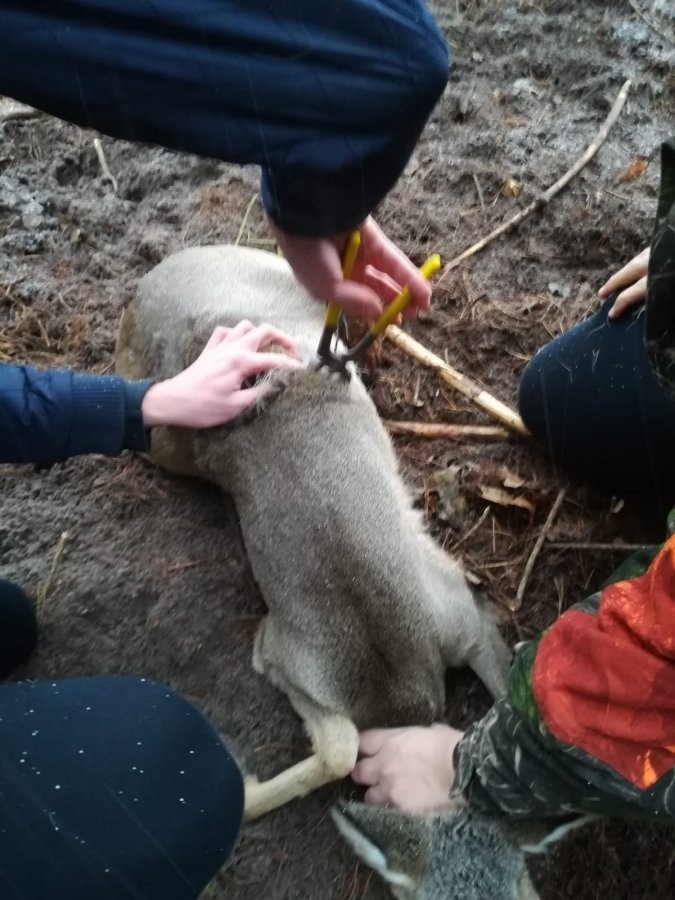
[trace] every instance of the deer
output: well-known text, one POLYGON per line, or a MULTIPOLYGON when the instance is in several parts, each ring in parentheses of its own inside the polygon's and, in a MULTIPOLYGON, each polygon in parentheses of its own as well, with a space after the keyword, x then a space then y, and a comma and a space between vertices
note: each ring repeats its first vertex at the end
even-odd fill
POLYGON ((224 426, 200 431, 173 427, 155 428, 151 438, 151 459, 172 473, 209 480, 233 497, 249 562, 268 610, 254 638, 253 667, 284 693, 307 728, 313 753, 267 781, 246 778, 245 818, 253 819, 348 774, 356 764, 360 729, 432 724, 444 714, 446 669, 469 665, 494 697, 504 694, 510 655, 487 603, 475 597, 458 562, 442 550, 428 534, 399 473, 394 448, 357 370, 344 378, 313 365, 323 325, 323 308, 297 283, 287 262, 273 253, 244 247, 225 245, 187 248, 165 259, 140 280, 135 296, 123 314, 115 353, 117 373, 131 379, 172 377, 194 360, 217 325, 232 327, 245 318, 256 324, 268 321, 293 336, 304 365, 265 374, 265 395, 255 407, 224 426))

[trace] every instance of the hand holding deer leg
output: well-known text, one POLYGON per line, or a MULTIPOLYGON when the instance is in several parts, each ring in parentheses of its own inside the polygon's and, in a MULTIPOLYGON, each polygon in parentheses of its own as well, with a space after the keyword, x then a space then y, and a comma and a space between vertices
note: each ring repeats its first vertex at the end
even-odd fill
POLYGON ((295 799, 303 796, 333 781, 342 779, 351 771, 356 761, 358 744, 358 733, 353 723, 347 718, 337 715, 322 715, 306 722, 315 751, 313 755, 265 782, 258 782, 254 777, 245 780, 245 820, 252 820, 295 799))
POLYGON ((418 813, 446 807, 450 804, 450 792, 454 777, 452 753, 464 733, 443 724, 436 724, 428 728, 417 727, 390 729, 375 729, 362 732, 359 744, 361 758, 352 771, 352 778, 356 783, 368 786, 365 796, 366 803, 392 805, 405 810, 418 813))

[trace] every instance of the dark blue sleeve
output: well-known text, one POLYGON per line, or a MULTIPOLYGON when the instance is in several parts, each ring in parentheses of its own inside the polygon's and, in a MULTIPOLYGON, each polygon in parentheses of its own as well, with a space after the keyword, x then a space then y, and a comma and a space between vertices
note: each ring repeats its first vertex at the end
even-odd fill
POLYGON ((38 371, 28 366, 0 364, 0 462, 21 462, 50 463, 86 453, 117 455, 124 449, 147 450, 141 412, 142 399, 152 381, 129 381, 117 376, 82 375, 66 370, 38 371))
POLYGON ((345 231, 363 219, 386 194, 400 174, 447 80, 448 57, 445 44, 422 0, 133 0, 4 0, 0 5, 0 92, 56 115, 120 138, 148 142, 234 162, 259 164, 263 171, 262 196, 267 211, 287 231, 318 235, 345 231))

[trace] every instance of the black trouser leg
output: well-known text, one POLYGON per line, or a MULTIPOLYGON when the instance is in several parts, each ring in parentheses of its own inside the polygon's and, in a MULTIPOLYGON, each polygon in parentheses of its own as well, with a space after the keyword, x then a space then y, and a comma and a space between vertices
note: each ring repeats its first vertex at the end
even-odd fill
POLYGON ((675 404, 666 397, 651 370, 644 345, 644 306, 635 307, 617 321, 608 320, 607 315, 614 298, 609 298, 599 311, 541 349, 524 370, 520 386, 519 404, 521 415, 536 438, 546 445, 556 466, 573 470, 596 482, 619 491, 640 491, 667 504, 675 500, 675 404))
POLYGON ((0 578, 0 680, 5 678, 33 652, 37 641, 37 624, 34 607, 20 587, 12 582, 0 578))
POLYGON ((165 686, 142 678, 104 677, 0 685, 0 898, 11 900, 195 900, 229 856, 242 821, 243 787, 239 769, 211 725, 195 707, 165 686))

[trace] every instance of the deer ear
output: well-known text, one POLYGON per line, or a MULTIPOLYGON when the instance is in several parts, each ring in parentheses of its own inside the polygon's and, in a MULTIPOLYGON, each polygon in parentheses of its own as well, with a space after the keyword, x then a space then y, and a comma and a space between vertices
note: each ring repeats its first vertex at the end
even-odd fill
POLYGON ((393 886, 412 892, 415 886, 410 877, 403 873, 392 870, 383 851, 364 834, 358 830, 357 826, 338 810, 332 809, 332 815, 333 819, 340 833, 361 860, 376 872, 386 881, 393 886))
POLYGON ((331 813, 339 832, 360 858, 392 887, 397 897, 414 897, 421 872, 419 864, 426 855, 423 850, 427 843, 427 828, 424 820, 380 807, 356 803, 351 803, 334 807, 331 813), (397 839, 405 832, 404 847, 400 846, 397 839), (406 850, 417 849, 410 855, 406 850), (405 862, 414 862, 410 868, 405 862))

